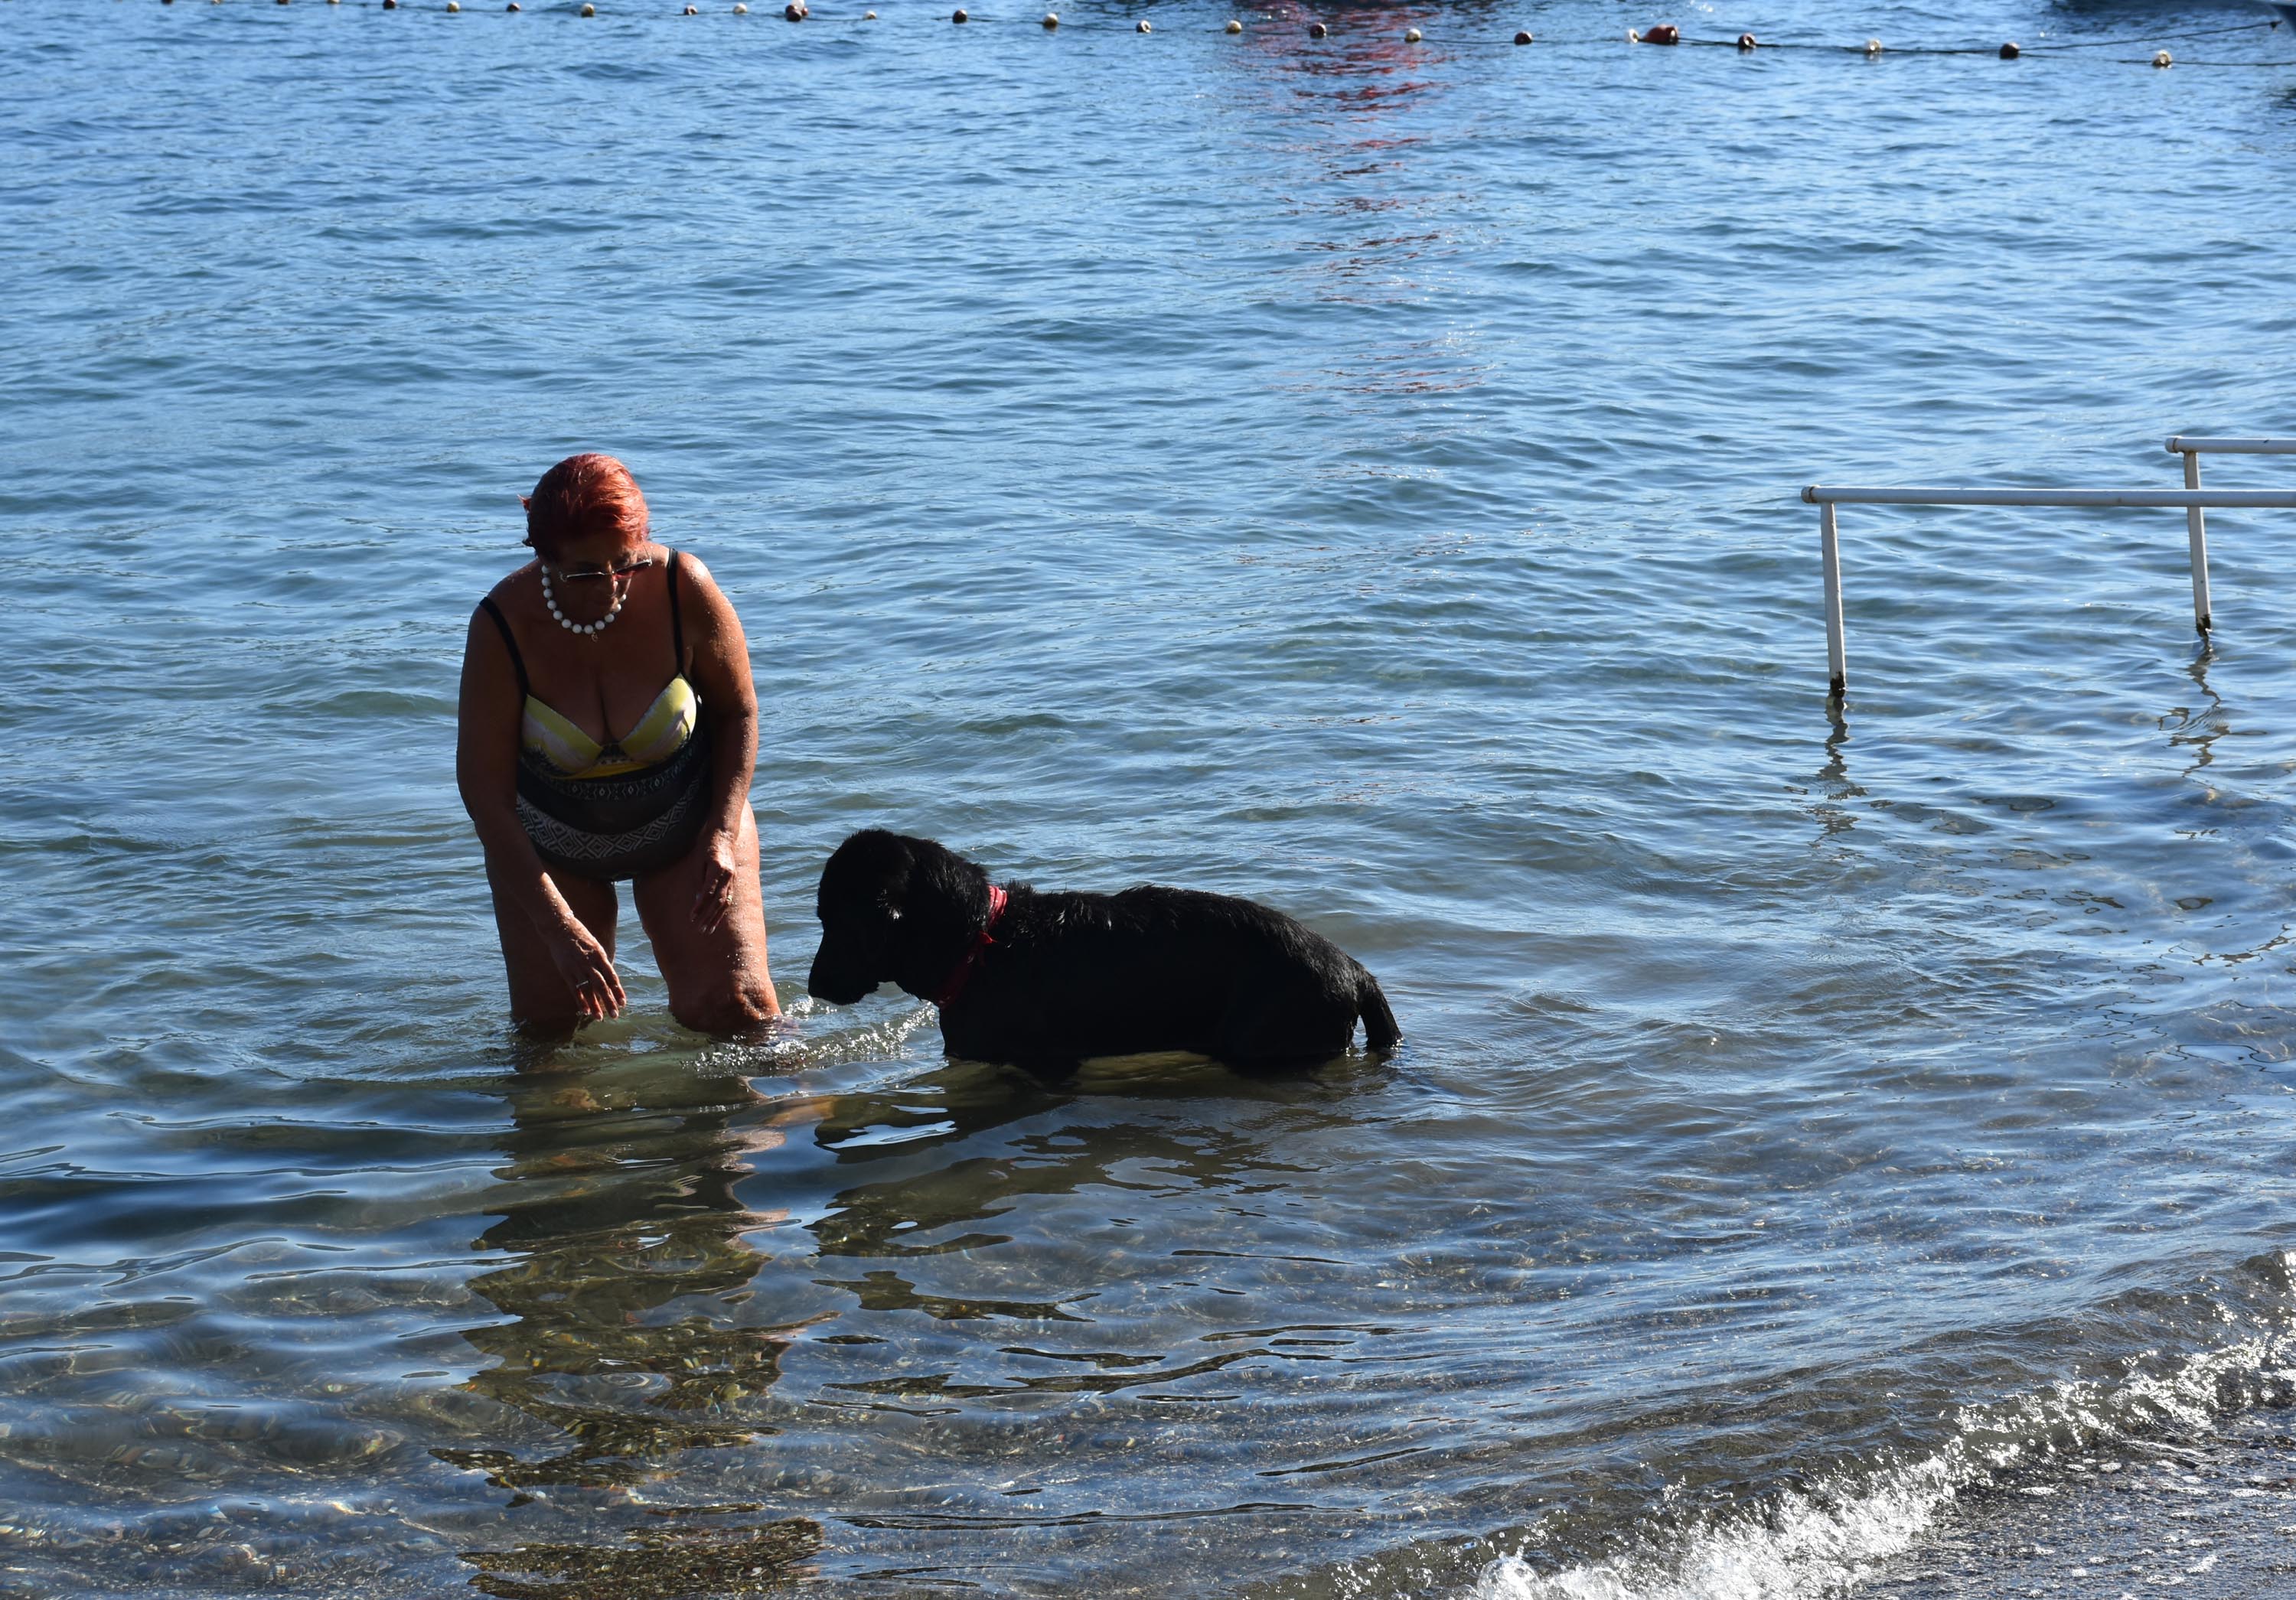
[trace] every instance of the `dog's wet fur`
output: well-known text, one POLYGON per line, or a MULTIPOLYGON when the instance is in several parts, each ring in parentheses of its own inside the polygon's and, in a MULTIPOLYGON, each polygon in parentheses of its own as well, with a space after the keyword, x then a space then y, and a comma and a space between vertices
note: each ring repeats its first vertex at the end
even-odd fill
POLYGON ((1038 891, 1023 883, 1006 884, 1007 903, 986 944, 993 902, 987 871, 932 841, 871 829, 849 836, 824 868, 816 899, 823 936, 808 980, 812 995, 837 1005, 857 1003, 888 981, 920 999, 941 997, 958 981, 939 1014, 946 1049, 960 1057, 1019 1065, 1047 1079, 1065 1077, 1085 1058, 1171 1051, 1206 1054, 1243 1072, 1279 1071, 1322 1064, 1347 1050, 1360 1016, 1370 1050, 1390 1051, 1401 1037, 1379 983, 1337 946, 1282 913, 1240 898, 1146 884, 1113 894, 1038 891))

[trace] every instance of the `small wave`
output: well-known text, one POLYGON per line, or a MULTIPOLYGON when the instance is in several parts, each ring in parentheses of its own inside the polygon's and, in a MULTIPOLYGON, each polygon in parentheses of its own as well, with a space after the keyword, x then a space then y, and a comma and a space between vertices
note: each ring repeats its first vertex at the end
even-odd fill
MULTIPOLYGON (((1467 1590, 1468 1600, 1816 1600, 1842 1594, 1874 1575, 1882 1563, 1914 1548, 1960 1496, 2035 1472, 2072 1455, 2136 1443, 2149 1435, 2206 1428, 2226 1411, 2265 1400, 2286 1405, 2296 1374, 2287 1371, 2296 1350, 2290 1334, 2276 1332, 2185 1358, 2161 1371, 2131 1370, 2117 1381, 2069 1383, 2044 1392, 1959 1412, 1948 1443, 1930 1456, 1872 1470, 1843 1472, 1803 1490, 1784 1490, 1764 1506, 1698 1521, 1641 1551, 1545 1572, 1520 1555, 1505 1557, 1486 1570, 1467 1590)), ((2296 1259, 2281 1255, 2269 1262, 2276 1276, 2296 1259)))
POLYGON ((1833 1594, 1868 1576, 1876 1563, 1911 1547, 1960 1488, 1950 1450, 1923 1462, 1880 1475, 1859 1492, 1836 1501, 1823 1489, 1810 1495, 1790 1491, 1764 1516, 1721 1521, 1688 1535, 1673 1556, 1627 1556, 1542 1575, 1519 1558, 1507 1557, 1485 1574, 1472 1593, 1475 1600, 1791 1600, 1833 1594))

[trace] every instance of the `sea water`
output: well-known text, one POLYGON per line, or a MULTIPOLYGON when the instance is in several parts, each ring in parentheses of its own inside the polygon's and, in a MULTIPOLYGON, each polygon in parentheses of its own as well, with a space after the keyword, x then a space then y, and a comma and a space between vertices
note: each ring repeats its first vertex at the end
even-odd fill
MULTIPOLYGON (((2237 9, 1526 4, 1226 12, 1188 1, 1035 10, 823 2, 806 24, 660 4, 405 6, 13 0, 0 9, 0 511, 8 571, 0 649, 0 1594, 652 1596, 823 1588, 853 1594, 1695 1596, 2276 1592, 2296 1515, 2290 1466, 2296 595, 2287 513, 2214 514, 2215 640, 2200 647, 2176 512, 1844 510, 1850 698, 1829 713, 1812 481, 2176 487, 2169 432, 2296 433, 2295 43, 2237 9), (707 562, 748 628, 764 720, 754 792, 785 1033, 729 1044, 681 1031, 626 920, 630 1014, 557 1046, 513 1037, 477 847, 452 784, 455 679, 473 602, 522 557, 517 493, 586 447, 631 464, 664 540, 707 562), (1303 917, 1378 973, 1407 1035, 1400 1053, 1257 1082, 1186 1059, 1101 1063, 1058 1089, 942 1055, 931 1009, 892 990, 843 1010, 806 997, 814 876, 845 832, 874 824, 941 838, 1005 878, 1085 889, 1155 880, 1250 895, 1303 917), (1630 47, 1654 22, 1890 51, 1630 47)), ((2296 486, 2273 460, 2210 459, 2211 484, 2296 486)))

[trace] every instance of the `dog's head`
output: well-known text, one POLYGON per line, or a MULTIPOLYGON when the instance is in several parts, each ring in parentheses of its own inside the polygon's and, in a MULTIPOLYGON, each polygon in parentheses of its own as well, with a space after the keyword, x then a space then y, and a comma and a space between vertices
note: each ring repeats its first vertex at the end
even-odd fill
POLYGON ((988 917, 989 879, 985 870, 931 841, 873 829, 853 833, 839 847, 823 870, 816 898, 823 935, 807 981, 810 994, 834 1004, 857 1003, 889 980, 918 997, 931 998, 956 966, 988 917))

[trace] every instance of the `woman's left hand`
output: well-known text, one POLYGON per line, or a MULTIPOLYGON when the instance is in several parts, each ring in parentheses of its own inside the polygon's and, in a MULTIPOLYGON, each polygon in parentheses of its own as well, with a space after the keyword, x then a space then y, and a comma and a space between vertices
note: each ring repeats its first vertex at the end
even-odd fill
POLYGON ((726 833, 712 833, 700 843, 702 869, 693 907, 694 922, 705 931, 716 931, 733 905, 736 878, 736 855, 734 836, 726 833))

